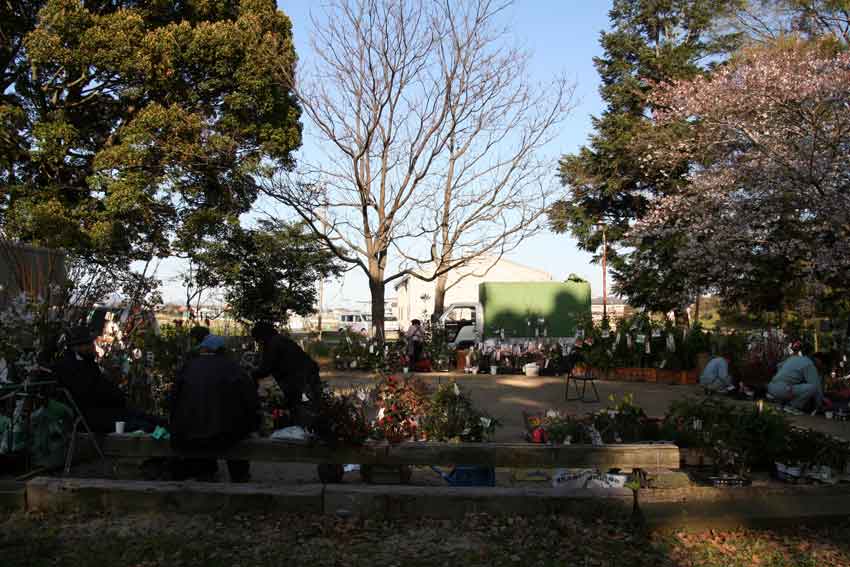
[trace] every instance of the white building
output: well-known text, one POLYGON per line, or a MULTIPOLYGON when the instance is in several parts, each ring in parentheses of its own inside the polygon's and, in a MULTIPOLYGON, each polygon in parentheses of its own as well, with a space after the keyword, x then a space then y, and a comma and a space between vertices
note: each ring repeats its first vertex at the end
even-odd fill
MULTIPOLYGON (((486 256, 477 259, 468 265, 449 272, 448 285, 445 302, 447 308, 451 303, 478 302, 478 287, 481 282, 511 282, 552 281, 553 277, 547 272, 521 265, 503 258, 494 263, 495 257, 486 256)), ((396 283, 395 288, 397 299, 397 317, 400 328, 405 330, 412 319, 428 320, 433 312, 433 306, 436 283, 421 280, 411 276, 406 276, 396 283)), ((419 273, 428 274, 427 270, 419 273)))
MULTIPOLYGON (((617 321, 633 314, 634 310, 627 304, 625 300, 615 295, 607 296, 607 304, 606 309, 609 322, 613 324, 617 321)), ((597 297, 592 299, 591 304, 591 311, 594 323, 601 323, 603 316, 603 302, 602 297, 597 297)))

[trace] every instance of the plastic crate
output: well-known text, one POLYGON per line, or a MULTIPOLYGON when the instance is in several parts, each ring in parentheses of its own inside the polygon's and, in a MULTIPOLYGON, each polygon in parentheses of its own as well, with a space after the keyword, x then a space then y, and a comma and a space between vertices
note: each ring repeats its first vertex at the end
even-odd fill
POLYGON ((494 467, 474 466, 465 465, 467 466, 456 466, 447 474, 436 467, 431 467, 451 486, 495 486, 495 471, 494 467))

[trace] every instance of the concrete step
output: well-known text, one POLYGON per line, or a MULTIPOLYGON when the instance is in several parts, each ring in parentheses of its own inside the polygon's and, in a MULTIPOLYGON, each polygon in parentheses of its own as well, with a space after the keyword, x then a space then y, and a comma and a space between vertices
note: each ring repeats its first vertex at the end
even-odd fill
POLYGON ((836 485, 810 485, 806 486, 776 485, 729 488, 693 487, 668 490, 641 490, 639 496, 640 508, 648 528, 655 530, 697 530, 742 527, 769 527, 807 523, 828 522, 850 518, 850 484, 836 485))
MULTIPOLYGON (((345 517, 430 517, 456 519, 471 513, 528 516, 558 514, 600 517, 610 516, 628 517, 632 514, 633 494, 629 489, 570 490, 547 487, 483 487, 336 485, 276 485, 182 482, 155 482, 96 479, 66 479, 39 477, 26 484, 26 509, 43 511, 228 513, 243 512, 329 514, 345 517)), ((740 488, 718 488, 642 489, 639 493, 640 510, 647 527, 653 530, 695 530, 736 527, 757 527, 826 521, 850 517, 850 485, 822 486, 792 486, 772 485, 740 488)), ((22 508, 24 499, 19 488, 15 490, 17 510, 22 508)))

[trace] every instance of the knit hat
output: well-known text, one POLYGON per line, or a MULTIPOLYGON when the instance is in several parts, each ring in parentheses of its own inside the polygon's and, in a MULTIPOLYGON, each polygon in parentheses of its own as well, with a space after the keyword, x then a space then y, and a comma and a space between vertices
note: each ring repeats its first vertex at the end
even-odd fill
POLYGON ((209 334, 204 339, 200 344, 199 347, 213 352, 217 351, 225 347, 225 343, 224 339, 220 336, 209 334))
POLYGON ((65 340, 65 345, 68 347, 83 345, 92 343, 96 338, 87 326, 75 326, 66 333, 65 340))

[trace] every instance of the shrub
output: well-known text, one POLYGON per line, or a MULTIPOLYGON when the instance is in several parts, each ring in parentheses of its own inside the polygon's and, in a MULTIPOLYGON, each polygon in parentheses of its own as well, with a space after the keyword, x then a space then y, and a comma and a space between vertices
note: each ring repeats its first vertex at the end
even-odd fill
POLYGON ((428 439, 434 441, 441 441, 458 440, 466 442, 480 442, 490 439, 499 425, 499 421, 489 415, 474 408, 471 400, 466 392, 456 383, 452 382, 440 386, 432 398, 429 408, 422 421, 423 432, 428 439))

